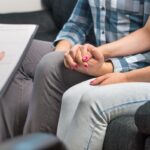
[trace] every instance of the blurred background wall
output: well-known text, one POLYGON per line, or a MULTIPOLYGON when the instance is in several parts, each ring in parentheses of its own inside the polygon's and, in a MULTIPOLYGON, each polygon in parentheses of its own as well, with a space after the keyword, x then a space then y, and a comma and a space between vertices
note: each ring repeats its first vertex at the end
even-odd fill
POLYGON ((42 10, 43 8, 41 4, 41 0, 0 0, 0 13, 4 13, 17 12, 28 12, 33 11, 42 10))

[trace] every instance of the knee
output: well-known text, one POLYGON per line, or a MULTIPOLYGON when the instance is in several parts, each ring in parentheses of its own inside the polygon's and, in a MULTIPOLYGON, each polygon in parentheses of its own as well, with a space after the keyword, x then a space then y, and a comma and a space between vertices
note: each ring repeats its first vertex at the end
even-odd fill
POLYGON ((46 55, 42 58, 37 66, 36 73, 36 74, 40 74, 40 78, 42 75, 42 78, 48 76, 46 75, 50 75, 52 74, 59 68, 61 68, 59 67, 63 64, 63 60, 64 56, 63 58, 63 53, 59 52, 52 52, 46 55))
POLYGON ((62 105, 66 106, 70 106, 71 104, 75 102, 76 98, 75 98, 78 93, 75 92, 74 87, 69 88, 63 95, 62 100, 62 105))
POLYGON ((106 112, 105 112, 103 107, 103 103, 101 103, 101 100, 97 97, 93 96, 93 93, 91 92, 89 93, 83 94, 80 100, 80 102, 78 106, 78 111, 82 112, 82 114, 85 114, 85 118, 87 116, 88 118, 92 118, 93 123, 95 124, 99 123, 97 124, 101 123, 106 124, 108 119, 106 112))
POLYGON ((81 97, 80 102, 80 106, 82 106, 84 108, 90 108, 94 105, 95 101, 95 99, 94 99, 92 94, 88 92, 84 93, 81 97))

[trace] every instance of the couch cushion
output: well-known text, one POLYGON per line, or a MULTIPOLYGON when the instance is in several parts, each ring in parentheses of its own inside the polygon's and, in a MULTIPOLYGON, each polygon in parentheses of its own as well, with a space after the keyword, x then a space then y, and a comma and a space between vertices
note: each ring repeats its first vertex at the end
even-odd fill
MULTIPOLYGON (((67 21, 70 16, 77 1, 78 0, 42 0, 43 3, 45 7, 49 9, 51 13, 56 25, 58 29, 61 29, 65 22, 67 21)), ((95 31, 91 30, 88 36, 87 37, 86 43, 90 43, 95 45, 96 41, 95 43, 95 37, 94 32, 95 31)))
POLYGON ((143 150, 150 150, 150 137, 147 137, 146 140, 145 145, 145 149, 143 150))
POLYGON ((148 102, 139 107, 135 115, 135 122, 140 132, 146 134, 146 135, 150 135, 150 102, 148 102))
POLYGON ((55 19, 56 25, 59 29, 61 29, 63 25, 68 19, 77 1, 78 0, 42 0, 43 3, 45 7, 46 7, 51 11, 54 21, 55 19))
POLYGON ((139 133, 136 126, 134 122, 134 116, 124 116, 117 118, 111 122, 108 126, 104 143, 104 147, 103 150, 143 150, 144 148, 145 141, 145 137, 144 135, 139 133))
POLYGON ((36 38, 38 39, 45 40, 49 40, 54 39, 55 35, 55 32, 57 32, 53 19, 52 19, 50 14, 49 11, 45 10, 41 10, 43 11, 30 12, 18 13, 14 13, 0 14, 0 23, 6 23, 23 24, 38 24, 39 26, 38 33, 37 31, 36 38), (54 37, 51 37, 51 35, 54 35, 54 37), (49 37, 48 35, 49 33, 49 37))

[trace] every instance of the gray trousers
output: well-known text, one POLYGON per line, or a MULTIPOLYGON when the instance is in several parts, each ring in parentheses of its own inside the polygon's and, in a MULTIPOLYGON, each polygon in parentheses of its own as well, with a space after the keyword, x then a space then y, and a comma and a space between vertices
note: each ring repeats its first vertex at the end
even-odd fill
POLYGON ((89 84, 91 80, 86 80, 88 81, 83 82, 72 87, 64 93, 62 100, 61 112, 60 115, 57 132, 57 136, 65 143, 69 150, 102 150, 106 131, 108 124, 114 119, 123 115, 134 115, 135 111, 143 104, 148 101, 150 101, 150 83, 139 82, 114 84, 110 85, 100 86, 92 86, 89 84))
POLYGON ((90 78, 92 77, 77 72, 72 70, 66 69, 63 62, 64 58, 64 54, 61 52, 51 52, 43 57, 37 67, 35 76, 33 92, 32 99, 29 105, 29 111, 24 130, 24 134, 34 132, 51 132, 55 134, 56 132, 58 121, 60 111, 62 96, 65 91, 70 87, 74 85, 90 78))
POLYGON ((0 142, 13 137, 22 133, 27 114, 29 101, 30 101, 31 97, 32 90, 34 77, 35 71, 36 66, 41 58, 46 54, 52 50, 52 48, 49 42, 34 40, 31 45, 27 54, 21 66, 18 71, 17 71, 15 76, 7 90, 2 99, 0 99, 0 142))

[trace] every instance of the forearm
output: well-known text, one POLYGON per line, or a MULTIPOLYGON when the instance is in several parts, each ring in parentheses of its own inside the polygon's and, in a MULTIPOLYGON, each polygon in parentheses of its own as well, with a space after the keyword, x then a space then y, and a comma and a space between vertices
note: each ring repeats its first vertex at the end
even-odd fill
POLYGON ((57 51, 61 51, 65 52, 71 49, 72 45, 71 42, 70 42, 66 40, 62 40, 58 42, 55 49, 57 51))
POLYGON ((147 67, 140 69, 128 72, 125 73, 128 81, 131 82, 150 82, 150 67, 147 67))
POLYGON ((101 49, 103 54, 104 54, 105 58, 108 58, 117 57, 130 55, 138 53, 141 53, 150 49, 150 41, 149 43, 150 37, 150 31, 145 27, 141 29, 140 29, 117 41, 107 44, 104 45, 99 47, 100 51, 101 49))

